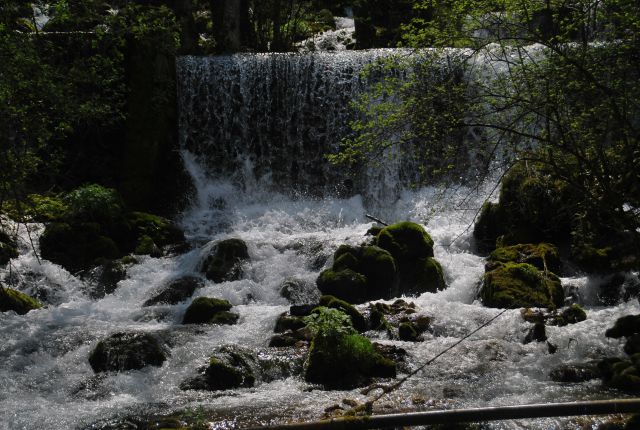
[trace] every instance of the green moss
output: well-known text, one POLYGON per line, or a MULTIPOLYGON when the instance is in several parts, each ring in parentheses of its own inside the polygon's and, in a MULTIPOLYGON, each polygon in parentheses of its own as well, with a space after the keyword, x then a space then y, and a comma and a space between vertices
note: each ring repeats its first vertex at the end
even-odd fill
POLYGON ((338 272, 342 270, 349 269, 355 271, 359 271, 359 260, 350 252, 344 252, 337 257, 334 262, 331 269, 338 272))
POLYGON ((42 304, 35 299, 25 294, 13 289, 0 287, 0 312, 14 311, 22 316, 32 310, 41 308, 42 304))
POLYGON ((367 327, 366 320, 360 312, 353 306, 345 301, 329 295, 325 295, 320 298, 319 305, 329 308, 337 309, 343 312, 351 318, 352 324, 355 329, 360 332, 366 331, 367 327))
POLYGON ((418 340, 419 333, 415 326, 410 322, 404 322, 399 325, 398 333, 400 340, 406 341, 410 341, 414 342, 418 340))
POLYGON ((135 249, 134 253, 138 255, 149 255, 154 257, 158 257, 162 256, 162 252, 154 242, 150 236, 144 235, 139 238, 139 239, 135 249))
POLYGON ((225 346, 220 351, 210 358, 208 367, 205 372, 206 384, 206 388, 213 391, 241 387, 250 387, 255 384, 256 376, 254 373, 255 361, 249 352, 235 346, 225 346))
POLYGON ((541 270, 548 270, 554 273, 559 273, 560 269, 560 260, 558 250, 554 245, 547 243, 542 243, 538 244, 520 244, 509 246, 500 247, 491 252, 488 258, 489 262, 496 262, 505 263, 509 262, 518 263, 527 263, 532 265, 541 270))
POLYGON ((210 324, 227 325, 231 325, 236 324, 239 318, 239 315, 234 313, 225 311, 221 311, 214 314, 212 318, 209 321, 210 324))
POLYGON ((395 261, 391 254, 387 251, 377 246, 367 246, 362 249, 362 257, 360 263, 360 272, 367 278, 367 286, 368 300, 383 299, 390 299, 397 283, 397 269, 395 261))
POLYGON ((570 324, 574 324, 583 321, 587 319, 587 315, 583 308, 576 304, 572 304, 571 306, 563 310, 558 316, 557 321, 557 325, 564 326, 570 324))
POLYGON ((305 378, 308 382, 319 383, 329 388, 349 388, 367 383, 371 377, 395 377, 396 372, 395 363, 385 358, 378 353, 368 339, 360 335, 352 334, 333 333, 332 335, 319 335, 314 338, 311 344, 305 370, 305 378))
POLYGON ((62 220, 67 216, 69 210, 68 207, 61 197, 50 195, 30 194, 22 201, 17 201, 4 202, 2 208, 2 212, 6 214, 16 221, 47 222, 62 220))
POLYGON ((545 274, 531 265, 524 263, 508 263, 485 274, 483 285, 481 292, 481 298, 485 306, 503 308, 538 307, 545 307, 554 309, 562 305, 564 299, 564 295, 559 278, 551 273, 545 274))
POLYGON ((321 272, 317 280, 317 285, 320 291, 326 295, 331 295, 351 303, 364 303, 367 299, 367 280, 365 276, 352 270, 348 269, 342 270, 337 272, 329 269, 321 272))
POLYGON ((390 252, 396 262, 402 265, 403 260, 409 260, 417 258, 433 257, 433 240, 421 225, 411 222, 400 222, 384 228, 378 235, 378 246, 390 252))
POLYGON ((168 219, 155 215, 143 212, 130 212, 126 214, 126 221, 131 225, 133 232, 136 237, 146 236, 151 237, 155 244, 160 247, 172 244, 180 243, 185 241, 184 233, 170 221, 168 219))
POLYGON ((238 319, 227 314, 227 312, 233 307, 227 300, 205 297, 197 297, 187 309, 182 324, 215 323, 228 324, 234 318, 236 319, 231 324, 235 323, 238 319))
POLYGON ((203 265, 203 271, 207 278, 216 282, 230 281, 239 279, 241 272, 240 264, 249 258, 248 250, 246 244, 243 240, 234 238, 221 241, 216 244, 210 255, 206 259, 203 265))

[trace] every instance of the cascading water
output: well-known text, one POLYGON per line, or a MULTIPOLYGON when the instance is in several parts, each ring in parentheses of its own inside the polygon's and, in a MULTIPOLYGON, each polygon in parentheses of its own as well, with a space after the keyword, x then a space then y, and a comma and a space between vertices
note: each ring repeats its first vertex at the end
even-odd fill
MULTIPOLYGON (((322 156, 344 132, 347 106, 360 84, 355 72, 380 53, 374 52, 302 55, 257 55, 202 59, 187 57, 180 60, 182 127, 185 164, 194 180, 197 195, 180 220, 195 249, 183 255, 158 258, 141 256, 127 271, 127 279, 120 281, 114 293, 92 300, 87 283, 58 266, 36 258, 41 227, 33 224, 29 235, 21 225, 21 256, 11 262, 11 273, 3 272, 5 283, 14 278, 18 289, 46 298, 47 307, 20 316, 10 312, 0 314, 0 427, 10 429, 61 428, 114 428, 106 424, 114 419, 123 428, 136 417, 190 410, 213 421, 215 428, 234 428, 248 423, 318 419, 327 407, 342 403, 342 399, 367 400, 359 391, 323 391, 305 383, 299 375, 257 383, 255 387, 216 392, 180 390, 180 384, 196 372, 219 345, 237 344, 265 354, 276 354, 267 346, 278 316, 290 305, 279 293, 284 280, 295 279, 312 286, 325 261, 341 243, 360 244, 371 223, 366 220, 364 199, 359 195, 328 194, 321 198, 303 193, 340 184, 344 174, 323 163, 322 156), (247 242, 250 256, 240 280, 220 283, 209 281, 193 295, 227 298, 241 318, 234 326, 187 326, 179 324, 190 300, 177 305, 142 307, 158 288, 181 275, 199 275, 200 262, 215 241, 236 236, 247 242), (88 363, 88 354, 100 339, 120 331, 154 332, 168 343, 171 355, 161 367, 95 375, 88 363), (291 93, 285 97, 272 89, 279 79, 289 83, 291 93), (277 118, 289 118, 288 122, 271 121, 270 114, 282 110, 277 118), (297 94, 302 101, 292 106, 288 97, 297 94), (291 186, 298 184, 300 194, 290 193, 291 186)), ((530 325, 521 318, 519 309, 507 311, 501 318, 422 371, 375 406, 377 412, 611 398, 621 394, 604 388, 598 380, 575 384, 561 384, 550 380, 548 371, 559 364, 593 360, 622 354, 622 342, 605 338, 604 332, 620 316, 640 313, 637 300, 606 307, 598 302, 593 285, 585 278, 564 279, 578 288, 589 319, 574 325, 547 328, 548 340, 559 348, 551 355, 545 343, 521 343, 530 325)), ((421 343, 390 340, 382 332, 370 333, 376 341, 407 349, 407 371, 420 365, 499 312, 482 306, 476 299, 478 284, 484 270, 484 258, 474 255, 470 224, 494 184, 488 183, 478 189, 433 187, 399 191, 385 211, 387 221, 413 220, 424 224, 435 241, 435 256, 443 265, 448 289, 407 299, 416 303, 418 313, 432 317, 432 329, 421 343)), ((566 418, 493 423, 489 428, 580 428, 566 418)), ((310 301, 318 292, 309 289, 310 301)))

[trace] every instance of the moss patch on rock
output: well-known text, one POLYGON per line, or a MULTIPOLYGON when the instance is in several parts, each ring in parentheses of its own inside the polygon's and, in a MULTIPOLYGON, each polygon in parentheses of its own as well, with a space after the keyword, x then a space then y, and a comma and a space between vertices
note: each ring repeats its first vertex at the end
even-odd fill
POLYGON ((258 366, 256 357, 249 351, 234 345, 229 345, 223 347, 211 356, 206 367, 200 375, 184 382, 180 387, 184 390, 190 389, 216 391, 244 387, 253 387, 258 376, 258 366))
POLYGON ((16 290, 8 288, 0 287, 0 312, 14 311, 18 314, 23 315, 32 310, 41 308, 42 304, 36 299, 16 290))
POLYGON ((329 308, 338 309, 350 317, 353 326, 357 331, 362 332, 366 331, 367 327, 367 322, 363 315, 353 306, 345 301, 329 295, 325 295, 320 298, 320 305, 329 308))
POLYGON ((545 274, 532 265, 524 263, 507 263, 485 274, 480 296, 484 305, 489 307, 504 308, 541 307, 554 309, 563 305, 564 295, 560 280, 557 276, 551 273, 545 274))
POLYGON ((541 270, 547 270, 557 274, 560 273, 561 264, 557 247, 548 243, 541 243, 537 244, 520 244, 509 246, 500 247, 491 252, 488 258, 488 267, 497 263, 527 263, 532 265, 541 270))
POLYGON ((18 257, 17 246, 15 242, 8 234, 1 230, 0 231, 0 266, 4 266, 12 259, 18 257))
POLYGON ((346 269, 338 271, 331 269, 327 269, 320 274, 317 280, 318 289, 324 294, 338 297, 351 303, 362 303, 366 301, 368 296, 367 291, 367 280, 365 276, 350 269, 346 269))
POLYGON ((377 237, 377 242, 378 246, 390 252, 396 261, 400 261, 418 259, 429 257, 433 257, 433 241, 429 234, 418 224, 406 221, 398 223, 388 226, 381 230, 377 237))

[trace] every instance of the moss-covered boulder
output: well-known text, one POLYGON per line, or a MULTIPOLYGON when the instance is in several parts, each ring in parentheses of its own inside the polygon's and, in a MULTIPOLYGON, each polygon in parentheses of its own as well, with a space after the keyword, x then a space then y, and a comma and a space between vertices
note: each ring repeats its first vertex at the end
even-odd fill
POLYGON ((148 255, 157 258, 162 256, 162 250, 158 247, 150 236, 144 235, 138 239, 136 246, 134 250, 134 254, 139 255, 148 255))
POLYGON ((616 320, 613 327, 609 329, 604 333, 606 337, 614 338, 629 337, 635 334, 640 334, 640 314, 636 315, 630 315, 624 316, 616 320))
POLYGON ((0 266, 3 266, 9 262, 13 258, 18 257, 17 246, 16 242, 8 234, 1 230, 0 231, 0 266))
POLYGON ((377 242, 378 246, 390 252, 397 262, 408 260, 420 259, 434 256, 433 249, 434 242, 428 233, 418 224, 406 221, 398 223, 388 226, 381 230, 377 237, 377 242))
POLYGON ((233 306, 226 300, 206 297, 197 297, 187 309, 183 319, 183 324, 201 324, 205 323, 212 324, 231 325, 236 323, 240 316, 229 311, 233 306))
POLYGON ((241 267, 241 263, 249 259, 248 249, 246 244, 242 239, 233 238, 218 242, 213 248, 211 252, 206 258, 202 266, 202 272, 206 274, 207 279, 213 280, 215 282, 231 281, 239 279, 242 273, 241 267))
POLYGON ((89 222, 67 223, 57 222, 48 225, 40 238, 40 249, 42 257, 48 260, 60 265, 73 272, 96 265, 105 259, 116 259, 124 254, 112 239, 105 235, 99 223, 89 222))
POLYGON ((538 244, 520 244, 509 246, 500 247, 496 249, 489 255, 487 265, 489 268, 498 266, 496 264, 509 262, 516 263, 527 263, 532 265, 541 270, 545 270, 560 274, 561 264, 557 247, 548 243, 540 243, 538 244))
POLYGON ((166 359, 167 354, 164 347, 161 343, 154 335, 147 333, 116 333, 99 342, 89 356, 89 362, 94 372, 117 371, 122 371, 140 369, 150 365, 155 366, 161 366, 166 359))
POLYGON ((574 304, 556 312, 552 317, 551 315, 549 323, 551 325, 564 326, 584 321, 587 319, 587 315, 583 308, 577 304, 574 304))
POLYGON ((244 349, 234 345, 223 347, 210 357, 208 364, 197 377, 187 380, 180 386, 184 390, 190 389, 216 391, 242 387, 252 387, 256 382, 259 367, 256 358, 250 351, 244 349))
POLYGON ((331 269, 321 272, 316 282, 319 290, 324 294, 338 297, 351 303, 362 303, 366 301, 368 297, 367 286, 367 278, 362 274, 350 269, 345 269, 338 271, 331 269))
POLYGON ((551 273, 545 273, 530 264, 522 263, 507 263, 485 274, 480 296, 484 306, 500 308, 541 307, 554 309, 563 305, 564 294, 559 277, 551 273))
POLYGON ((316 335, 311 344, 305 369, 305 381, 321 384, 327 388, 334 389, 344 389, 365 385, 374 377, 396 377, 396 367, 395 363, 379 354, 368 339, 358 334, 346 334, 338 332, 316 335))
POLYGON ((41 308, 42 304, 38 300, 16 290, 0 286, 0 312, 14 311, 18 314, 23 315, 32 310, 41 308))
POLYGON ((597 365, 601 372, 604 384, 630 393, 640 393, 640 354, 635 354, 630 357, 630 361, 617 358, 609 358, 602 361, 597 365))
MULTIPOLYGON (((185 276, 173 280, 163 286, 155 293, 153 297, 144 302, 143 306, 151 306, 161 304, 166 304, 173 305, 184 301, 193 295, 196 289, 202 288, 204 286, 204 282, 201 278, 193 276, 185 276)), ((224 310, 229 310, 225 308, 224 310)))
POLYGON ((131 227, 135 237, 139 238, 138 241, 143 237, 149 237, 157 247, 179 244, 186 240, 182 230, 169 220, 163 217, 143 212, 135 212, 130 212, 125 215, 126 220, 131 227))

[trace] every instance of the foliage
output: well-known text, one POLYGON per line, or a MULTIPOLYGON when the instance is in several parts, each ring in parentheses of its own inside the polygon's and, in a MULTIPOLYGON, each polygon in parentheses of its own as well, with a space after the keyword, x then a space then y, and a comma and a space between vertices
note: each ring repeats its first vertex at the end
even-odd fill
POLYGON ((640 178, 637 167, 639 161, 640 71, 636 66, 640 61, 640 4, 630 1, 591 2, 586 0, 554 1, 513 0, 509 1, 414 2, 414 19, 404 27, 404 45, 417 49, 409 58, 388 59, 367 71, 366 78, 378 82, 354 105, 360 117, 353 124, 353 135, 344 141, 340 153, 329 156, 331 161, 348 163, 365 159, 377 162, 403 153, 424 160, 421 181, 442 177, 458 182, 471 172, 471 178, 483 178, 498 161, 500 169, 508 168, 519 160, 525 162, 527 174, 533 177, 540 175, 582 197, 568 207, 579 240, 593 243, 596 251, 604 248, 599 239, 613 232, 626 232, 636 236, 640 221, 640 178), (465 47, 454 51, 448 47, 465 47))
POLYGON ((108 188, 96 184, 90 184, 78 188, 70 192, 65 196, 64 200, 68 208, 68 213, 71 217, 88 221, 92 221, 115 218, 123 213, 124 205, 121 198, 116 190, 108 188))
POLYGON ((304 318, 305 323, 315 336, 331 336, 355 334, 356 332, 352 324, 351 317, 349 316, 341 310, 333 308, 329 308, 321 306, 314 309, 314 312, 310 315, 304 318))

